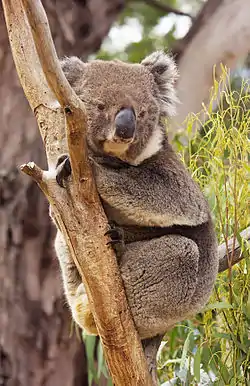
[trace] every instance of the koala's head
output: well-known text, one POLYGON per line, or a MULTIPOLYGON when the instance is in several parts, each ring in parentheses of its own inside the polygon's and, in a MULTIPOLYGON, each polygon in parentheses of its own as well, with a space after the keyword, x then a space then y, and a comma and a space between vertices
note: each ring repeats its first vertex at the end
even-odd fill
POLYGON ((133 165, 137 165, 158 152, 161 148, 165 133, 165 129, 161 119, 174 115, 177 99, 175 93, 174 86, 177 76, 176 65, 171 57, 160 51, 154 53, 147 57, 139 64, 129 64, 118 61, 106 61, 96 60, 86 63, 75 57, 67 58, 61 62, 63 70, 69 82, 77 94, 85 104, 88 115, 88 129, 87 138, 89 146, 95 153, 112 155, 133 165))

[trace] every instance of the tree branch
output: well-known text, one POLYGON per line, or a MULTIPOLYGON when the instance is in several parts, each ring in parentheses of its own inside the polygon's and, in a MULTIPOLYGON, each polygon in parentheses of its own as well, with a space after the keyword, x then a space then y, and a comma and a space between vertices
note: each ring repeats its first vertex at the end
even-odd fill
MULTIPOLYGON (((232 266, 241 261, 244 257, 243 253, 242 252, 242 248, 237 240, 235 242, 233 257, 233 259, 230 259, 230 256, 233 250, 233 246, 234 242, 233 238, 228 241, 227 246, 226 244, 226 243, 221 244, 218 248, 219 258, 219 268, 218 272, 222 272, 226 270, 231 266, 232 266), (229 255, 227 252, 227 247, 228 247, 229 255)), ((250 226, 240 233, 240 235, 244 241, 249 241, 250 239, 250 226)))
POLYGON ((144 0, 144 2, 150 6, 154 7, 163 12, 168 13, 173 13, 177 15, 184 16, 188 16, 186 17, 192 18, 192 14, 191 16, 190 14, 179 10, 161 2, 156 0, 144 0))
POLYGON ((188 45, 192 40, 205 25, 208 21, 213 15, 216 11, 218 7, 222 4, 223 0, 209 0, 204 3, 204 4, 193 20, 193 22, 190 28, 185 36, 181 39, 176 41, 173 45, 172 50, 175 56, 175 59, 179 62, 188 45))
MULTIPOLYGON (((249 20, 250 4, 249 0, 233 0, 229 1, 217 0, 207 0, 203 8, 198 15, 190 30, 177 48, 182 53, 179 57, 179 70, 180 76, 177 83, 177 93, 181 102, 178 106, 177 111, 177 115, 171 120, 170 127, 170 132, 176 132, 185 125, 185 119, 189 113, 198 113, 202 108, 202 102, 206 105, 209 103, 209 91, 213 85, 214 80, 213 73, 216 64, 216 79, 220 78, 222 72, 221 63, 227 68, 234 69, 240 58, 246 57, 250 49, 250 25, 249 20)), ((204 113, 201 117, 202 121, 207 117, 204 113)))
POLYGON ((67 133, 67 139, 74 183, 81 184, 84 180, 84 190, 78 187, 82 197, 89 202, 92 202, 93 180, 89 164, 87 158, 87 150, 85 142, 85 133, 87 125, 86 120, 86 113, 84 105, 73 91, 66 78, 59 63, 50 30, 46 14, 40 2, 36 2, 28 0, 22 0, 26 12, 31 29, 35 45, 43 71, 49 86, 55 95, 61 106, 64 109, 67 123, 66 129, 67 133), (87 180, 89 183, 85 184, 87 180))
POLYGON ((40 1, 16 0, 4 0, 3 4, 6 22, 13 55, 21 83, 31 107, 35 113, 45 146, 50 171, 43 171, 33 163, 29 163, 20 167, 23 171, 33 177, 48 199, 52 207, 56 220, 67 243, 73 259, 82 277, 104 350, 105 356, 115 385, 152 385, 146 362, 138 335, 135 329, 126 298, 115 255, 112 249, 106 245, 108 240, 104 235, 108 227, 106 218, 96 190, 87 156, 84 135, 86 128, 86 113, 83 105, 69 86, 59 65, 51 37, 47 19, 40 1), (54 168, 57 158, 63 153, 67 152, 69 148, 73 173, 73 180, 66 189, 62 189, 56 184, 54 168), (65 116, 67 121, 67 126, 65 131, 65 116), (66 130, 68 143, 65 137, 66 130))

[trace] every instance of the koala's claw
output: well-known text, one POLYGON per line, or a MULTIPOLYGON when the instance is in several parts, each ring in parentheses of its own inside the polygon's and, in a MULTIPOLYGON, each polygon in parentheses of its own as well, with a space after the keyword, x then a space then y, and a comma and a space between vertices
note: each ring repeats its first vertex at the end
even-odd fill
POLYGON ((111 237, 112 241, 113 240, 121 241, 124 237, 124 233, 122 229, 118 227, 115 227, 110 229, 105 233, 105 237, 107 235, 111 237))
POLYGON ((110 236, 111 240, 107 242, 107 245, 111 245, 115 251, 118 258, 122 256, 125 251, 124 233, 123 229, 120 228, 113 224, 108 224, 112 227, 105 233, 105 237, 106 235, 110 236))
POLYGON ((112 240, 108 242, 107 245, 111 245, 113 248, 115 252, 118 259, 123 255, 126 249, 124 241, 118 240, 112 240))
POLYGON ((64 182, 71 174, 71 168, 70 161, 68 155, 63 155, 58 159, 56 167, 56 180, 59 186, 61 186, 62 188, 66 187, 64 186, 64 182))

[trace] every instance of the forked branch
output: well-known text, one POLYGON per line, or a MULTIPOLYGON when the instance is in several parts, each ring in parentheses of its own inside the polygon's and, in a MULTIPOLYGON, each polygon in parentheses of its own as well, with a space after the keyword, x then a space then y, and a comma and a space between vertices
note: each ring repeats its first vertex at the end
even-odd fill
POLYGON ((139 338, 137 333, 128 307, 122 282, 114 253, 106 244, 108 240, 104 235, 107 230, 107 220, 99 200, 88 159, 85 142, 86 122, 86 114, 84 106, 70 87, 60 67, 50 32, 47 17, 39 0, 3 0, 4 12, 13 55, 22 86, 32 109, 35 113, 43 140, 45 145, 49 168, 53 170, 57 159, 62 153, 69 152, 70 156, 73 178, 67 189, 63 189, 58 186, 55 179, 55 173, 43 171, 32 162, 22 166, 23 171, 34 178, 50 202, 57 223, 67 243, 74 261, 82 277, 104 350, 105 355, 113 381, 117 385, 153 385, 149 374, 139 338))

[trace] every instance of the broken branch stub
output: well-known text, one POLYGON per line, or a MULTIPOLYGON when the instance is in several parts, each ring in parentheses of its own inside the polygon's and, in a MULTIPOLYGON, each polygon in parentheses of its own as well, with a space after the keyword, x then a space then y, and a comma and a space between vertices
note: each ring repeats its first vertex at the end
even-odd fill
POLYGON ((85 139, 86 125, 87 120, 84 105, 77 97, 69 85, 61 69, 52 40, 46 15, 40 1, 3 0, 4 12, 13 55, 20 81, 30 105, 35 114, 45 146, 50 172, 43 171, 33 163, 24 164, 21 169, 27 174, 33 177, 43 191, 52 207, 54 217, 67 243, 74 261, 83 279, 95 320, 103 345, 105 356, 115 385, 153 385, 149 374, 139 338, 134 325, 127 302, 123 285, 113 250, 105 244, 109 241, 104 234, 107 229, 107 220, 99 200, 87 155, 85 139), (56 184, 54 168, 57 158, 64 152, 69 152, 73 174, 72 180, 64 190, 56 184))

